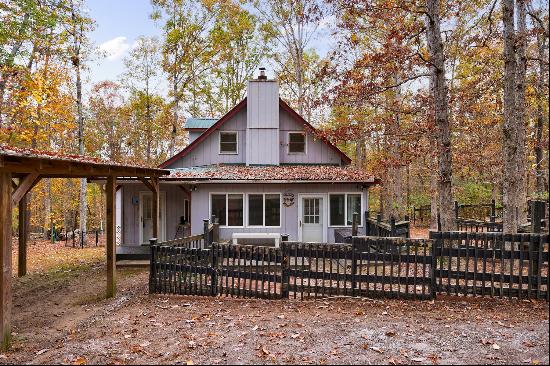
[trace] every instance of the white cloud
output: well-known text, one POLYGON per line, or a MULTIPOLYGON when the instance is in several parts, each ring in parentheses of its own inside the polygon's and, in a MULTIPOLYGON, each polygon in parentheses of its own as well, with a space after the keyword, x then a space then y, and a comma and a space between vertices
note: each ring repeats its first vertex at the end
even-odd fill
POLYGON ((121 58, 124 54, 130 47, 129 43, 127 41, 127 37, 121 36, 105 42, 99 46, 100 50, 106 53, 108 60, 112 61, 121 58))

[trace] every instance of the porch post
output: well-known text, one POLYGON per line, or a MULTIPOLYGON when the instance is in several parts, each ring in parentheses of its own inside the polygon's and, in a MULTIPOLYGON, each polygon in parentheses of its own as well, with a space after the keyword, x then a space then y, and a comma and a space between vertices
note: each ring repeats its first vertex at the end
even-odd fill
POLYGON ((27 230, 26 232, 27 224, 26 226, 27 220, 26 210, 27 202, 27 195, 25 194, 20 200, 18 205, 19 209, 18 218, 18 231, 19 235, 18 242, 18 276, 21 277, 26 275, 27 269, 27 230))
POLYGON ((107 268, 107 297, 114 297, 116 294, 116 262, 115 260, 116 256, 115 233, 115 225, 116 201, 115 195, 116 193, 116 177, 112 176, 108 176, 106 184, 106 246, 107 268))
POLYGON ((151 178, 151 183, 154 189, 152 191, 152 205, 153 227, 153 237, 159 239, 160 242, 159 233, 159 185, 158 178, 151 178))
POLYGON ((0 320, 1 344, 1 348, 4 352, 9 348, 11 333, 11 309, 12 295, 11 288, 12 266, 12 244, 11 240, 12 232, 12 198, 11 194, 12 188, 12 184, 11 173, 0 172, 0 262, 2 267, 0 273, 1 288, 0 295, 0 320))

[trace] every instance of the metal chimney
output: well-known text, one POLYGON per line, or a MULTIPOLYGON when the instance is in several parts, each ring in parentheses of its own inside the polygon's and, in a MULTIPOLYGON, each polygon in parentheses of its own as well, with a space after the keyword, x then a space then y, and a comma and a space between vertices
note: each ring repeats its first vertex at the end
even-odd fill
POLYGON ((260 71, 260 75, 258 76, 258 80, 267 80, 267 77, 265 73, 265 67, 261 67, 259 69, 260 71))

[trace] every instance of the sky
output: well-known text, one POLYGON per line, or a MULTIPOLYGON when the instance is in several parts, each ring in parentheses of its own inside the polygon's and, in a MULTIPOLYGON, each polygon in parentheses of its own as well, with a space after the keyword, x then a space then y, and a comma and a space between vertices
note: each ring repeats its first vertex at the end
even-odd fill
MULTIPOLYGON (((90 17, 95 20, 95 28, 90 37, 94 45, 100 50, 102 55, 96 55, 88 64, 89 70, 88 74, 89 82, 85 84, 85 93, 89 93, 91 86, 98 82, 109 80, 118 81, 124 70, 123 58, 128 54, 139 36, 158 36, 160 40, 162 36, 161 23, 157 24, 149 18, 153 10, 150 0, 87 0, 86 4, 90 17)), ((329 18, 322 22, 317 31, 318 35, 311 40, 310 47, 315 49, 322 57, 326 54, 333 44, 329 29, 334 19, 329 18)), ((263 66, 267 67, 267 77, 275 77, 271 66, 266 62, 263 66)), ((168 88, 162 81, 159 87, 161 93, 168 88)))
POLYGON ((162 31, 149 17, 152 11, 152 7, 149 0, 88 0, 87 4, 89 15, 96 21, 95 28, 90 37, 95 46, 104 53, 105 57, 95 57, 89 65, 90 69, 89 76, 92 84, 104 80, 116 80, 124 70, 123 59, 134 44, 138 37, 144 35, 148 36, 161 35, 162 31))

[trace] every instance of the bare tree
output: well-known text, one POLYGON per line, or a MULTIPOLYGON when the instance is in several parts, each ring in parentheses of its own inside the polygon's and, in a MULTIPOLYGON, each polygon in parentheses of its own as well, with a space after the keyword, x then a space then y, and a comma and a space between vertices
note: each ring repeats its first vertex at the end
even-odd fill
POLYGON ((288 74, 292 74, 293 78, 283 86, 289 88, 296 100, 298 112, 303 115, 304 109, 305 78, 304 61, 304 54, 317 30, 323 15, 323 8, 319 0, 266 0, 257 2, 256 7, 261 16, 268 38, 274 39, 281 48, 281 52, 272 55, 280 70, 289 69, 284 71, 288 74))
POLYGON ((517 164, 518 146, 519 144, 515 110, 516 100, 515 96, 516 80, 516 59, 514 17, 514 0, 502 0, 504 48, 504 110, 503 133, 503 230, 507 233, 517 233, 518 219, 517 213, 518 203, 517 197, 518 193, 518 177, 517 164))
POLYGON ((517 33, 516 38, 516 79, 515 102, 515 115, 517 127, 517 155, 516 159, 518 179, 518 192, 517 197, 518 215, 517 219, 519 224, 527 222, 527 206, 528 186, 526 180, 527 169, 526 168, 526 130, 527 120, 526 116, 527 112, 526 107, 526 82, 527 60, 526 52, 527 48, 526 0, 517 0, 516 4, 517 12, 517 33))
POLYGON ((438 191, 441 226, 442 230, 453 230, 454 228, 452 185, 452 161, 450 131, 448 100, 448 89, 445 74, 445 58, 440 28, 440 4, 438 0, 428 0, 426 12, 427 22, 427 39, 430 58, 431 83, 434 102, 434 106, 436 130, 438 154, 438 191))

